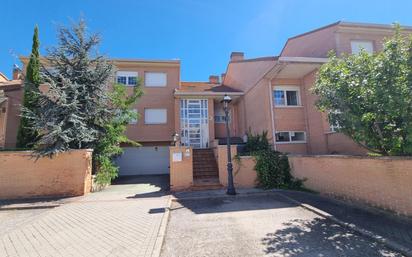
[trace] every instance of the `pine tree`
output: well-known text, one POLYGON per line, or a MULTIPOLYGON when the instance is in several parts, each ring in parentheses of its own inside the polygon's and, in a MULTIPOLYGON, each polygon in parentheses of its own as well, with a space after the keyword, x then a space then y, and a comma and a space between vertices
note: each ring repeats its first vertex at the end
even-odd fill
MULTIPOLYGON (((32 49, 29 62, 27 66, 26 75, 24 86, 23 107, 34 112, 38 112, 38 94, 40 82, 40 59, 39 48, 40 44, 38 36, 38 26, 36 25, 34 29, 32 49)), ((17 148, 32 148, 35 142, 38 135, 37 131, 32 129, 32 125, 29 119, 23 116, 21 116, 20 123, 17 138, 17 148)))
POLYGON ((50 49, 46 58, 47 67, 51 68, 42 67, 41 76, 42 81, 48 86, 47 92, 38 95, 41 112, 36 113, 25 107, 23 111, 24 116, 34 124, 33 129, 40 132, 36 146, 37 152, 41 155, 51 155, 73 149, 94 148, 98 140, 105 132, 105 126, 113 115, 111 110, 108 86, 113 82, 113 67, 104 56, 98 54, 97 49, 100 39, 97 34, 87 35, 85 22, 81 20, 78 24, 74 24, 69 28, 61 27, 58 34, 58 46, 50 49))

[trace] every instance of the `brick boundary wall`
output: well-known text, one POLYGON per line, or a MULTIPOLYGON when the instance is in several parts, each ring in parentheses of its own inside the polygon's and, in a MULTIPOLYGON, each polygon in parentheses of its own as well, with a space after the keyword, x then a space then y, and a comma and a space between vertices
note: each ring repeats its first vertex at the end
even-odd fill
POLYGON ((192 147, 176 146, 169 147, 170 155, 170 187, 171 191, 177 191, 189 189, 193 186, 193 151, 192 147), (174 154, 176 154, 182 159, 174 160, 174 154))
POLYGON ((304 184, 306 188, 325 194, 359 202, 392 211, 400 215, 412 216, 412 158, 394 157, 374 157, 322 155, 309 156, 301 155, 289 155, 289 160, 293 176, 301 179, 306 178, 304 184))
MULTIPOLYGON (((233 175, 234 183, 235 187, 244 188, 252 188, 256 186, 257 182, 257 175, 254 169, 255 163, 255 158, 251 156, 240 156, 238 160, 236 156, 237 154, 237 146, 232 144, 231 149, 232 161, 233 171, 233 175)), ((227 149, 227 145, 218 145, 215 150, 215 155, 217 159, 218 168, 219 172, 219 180, 222 185, 227 186, 227 149)))
POLYGON ((74 150, 56 155, 52 158, 46 157, 36 159, 30 151, 0 151, 0 199, 32 198, 33 197, 49 197, 78 196, 86 194, 91 191, 92 150, 74 150))

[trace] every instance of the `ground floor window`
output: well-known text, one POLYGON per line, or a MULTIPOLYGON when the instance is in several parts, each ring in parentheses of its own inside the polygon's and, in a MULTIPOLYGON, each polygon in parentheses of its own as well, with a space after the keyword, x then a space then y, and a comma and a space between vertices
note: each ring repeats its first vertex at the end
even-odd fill
POLYGON ((279 143, 305 143, 306 141, 306 133, 302 131, 279 131, 281 132, 276 132, 276 142, 279 143))
MULTIPOLYGON (((215 108, 214 113, 214 122, 217 123, 225 123, 226 121, 226 116, 223 107, 220 106, 219 108, 215 108)), ((229 124, 231 121, 231 112, 230 111, 228 115, 229 120, 228 118, 229 124)))

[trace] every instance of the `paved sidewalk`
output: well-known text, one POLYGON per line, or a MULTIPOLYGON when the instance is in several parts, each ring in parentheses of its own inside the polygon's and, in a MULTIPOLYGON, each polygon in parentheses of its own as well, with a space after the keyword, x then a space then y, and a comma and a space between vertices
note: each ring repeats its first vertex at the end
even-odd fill
POLYGON ((305 204, 307 204, 330 214, 336 218, 346 223, 352 224, 358 227, 374 233, 382 237, 393 241, 412 252, 412 221, 405 218, 397 217, 384 212, 370 209, 366 209, 351 205, 341 201, 310 193, 294 191, 288 191, 279 191, 278 193, 286 196, 305 204))
POLYGON ((37 213, 35 208, 30 216, 30 210, 19 210, 1 211, 0 220, 0 256, 151 256, 158 238, 158 232, 170 197, 160 190, 158 183, 148 183, 130 184, 125 183, 112 186, 101 192, 91 194, 74 202, 68 203, 58 207, 37 213), (10 224, 7 220, 13 219, 13 213, 26 212, 29 217, 25 222, 21 222, 10 230, 10 224), (7 231, 3 234, 3 228, 7 226, 7 231), (6 218, 5 212, 10 212, 6 218))
POLYGON ((308 210, 282 196, 278 192, 258 193, 254 195, 246 193, 233 197, 218 196, 216 192, 210 192, 211 197, 204 193, 193 193, 197 198, 191 197, 190 193, 180 194, 185 196, 173 203, 170 214, 170 218, 162 251, 162 257, 199 256, 226 256, 230 257, 263 256, 357 256, 361 257, 372 256, 402 256, 402 255, 371 239, 356 233, 308 210))

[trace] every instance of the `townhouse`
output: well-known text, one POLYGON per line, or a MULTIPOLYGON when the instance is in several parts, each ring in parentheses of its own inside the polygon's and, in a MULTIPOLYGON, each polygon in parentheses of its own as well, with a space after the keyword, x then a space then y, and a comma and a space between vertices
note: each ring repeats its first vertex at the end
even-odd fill
MULTIPOLYGON (((339 55, 357 53, 363 48, 370 53, 381 50, 384 38, 393 35, 393 26, 384 25, 342 22, 337 22, 329 25, 288 39, 279 55, 249 59, 241 52, 232 52, 226 71, 219 76, 211 75, 207 82, 181 82, 180 77, 180 60, 154 60, 112 59, 117 69, 116 81, 132 88, 136 85, 138 78, 142 80, 143 96, 135 107, 140 116, 139 120, 131 122, 126 133, 128 137, 141 143, 142 147, 125 146, 125 153, 118 159, 121 175, 165 174, 169 172, 169 147, 176 138, 179 144, 191 146, 195 149, 194 156, 204 157, 210 154, 209 150, 218 144, 224 144, 226 135, 224 110, 221 101, 226 94, 231 97, 229 121, 231 134, 235 143, 243 143, 247 132, 260 133, 268 130, 268 138, 276 150, 289 153, 312 154, 365 154, 366 150, 360 147, 346 136, 335 131, 335 127, 328 123, 326 114, 319 112, 315 106, 316 98, 310 91, 316 80, 316 73, 320 66, 327 61, 328 52, 332 50, 339 55)), ((203 164, 209 169, 204 175, 214 176, 216 166, 203 164)), ((403 27, 405 34, 412 31, 411 27, 403 27)), ((23 57, 22 61, 26 67, 28 59, 23 57)))
POLYGON ((16 65, 13 69, 13 79, 8 79, 4 74, 0 73, 0 149, 7 148, 15 148, 17 140, 17 135, 19 123, 20 107, 20 103, 22 102, 23 92, 23 82, 21 78, 21 73, 19 68, 16 65))

